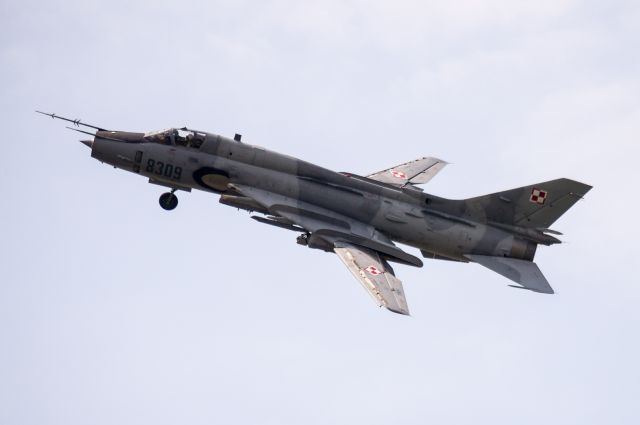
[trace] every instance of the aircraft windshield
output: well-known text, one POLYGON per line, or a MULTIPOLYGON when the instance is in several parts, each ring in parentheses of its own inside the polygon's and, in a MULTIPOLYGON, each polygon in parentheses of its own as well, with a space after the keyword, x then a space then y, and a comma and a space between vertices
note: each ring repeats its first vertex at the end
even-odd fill
POLYGON ((203 135, 194 132, 175 129, 175 128, 145 133, 144 140, 151 143, 155 143, 167 145, 175 145, 195 148, 199 149, 204 141, 203 135))

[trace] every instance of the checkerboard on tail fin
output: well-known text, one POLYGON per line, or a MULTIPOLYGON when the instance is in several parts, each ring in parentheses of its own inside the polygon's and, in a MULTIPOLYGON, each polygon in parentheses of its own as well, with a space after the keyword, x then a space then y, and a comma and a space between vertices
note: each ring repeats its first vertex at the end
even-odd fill
POLYGON ((592 186, 568 179, 558 179, 469 199, 464 201, 467 205, 467 210, 470 215, 487 221, 532 228, 548 228, 561 216, 590 190, 592 186))

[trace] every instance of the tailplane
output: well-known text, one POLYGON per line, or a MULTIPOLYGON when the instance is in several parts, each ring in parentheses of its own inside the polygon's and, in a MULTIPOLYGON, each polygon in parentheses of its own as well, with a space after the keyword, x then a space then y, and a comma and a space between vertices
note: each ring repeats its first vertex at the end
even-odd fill
POLYGON ((464 255, 468 259, 490 269, 495 272, 500 274, 517 283, 522 286, 510 285, 514 287, 529 290, 535 292, 549 294, 553 294, 554 291, 538 267, 534 262, 518 259, 502 257, 475 255, 464 255))

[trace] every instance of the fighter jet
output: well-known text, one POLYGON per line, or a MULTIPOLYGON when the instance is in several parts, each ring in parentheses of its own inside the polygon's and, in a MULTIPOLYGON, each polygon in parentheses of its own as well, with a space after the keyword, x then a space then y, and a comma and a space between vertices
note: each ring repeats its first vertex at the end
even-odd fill
POLYGON ((533 260, 538 246, 560 243, 559 232, 549 229, 552 224, 591 189, 589 185, 563 178, 463 200, 450 200, 426 193, 418 186, 428 182, 448 164, 439 158, 425 157, 364 176, 345 172, 335 172, 311 163, 242 142, 239 133, 232 139, 219 135, 184 127, 144 133, 115 131, 53 114, 36 111, 45 115, 72 123, 76 128, 70 128, 92 137, 81 142, 91 149, 91 156, 102 162, 147 178, 149 182, 170 189, 159 197, 160 207, 172 211, 178 204, 177 191, 201 190, 219 195, 222 204, 255 213, 251 218, 259 222, 299 233, 297 244, 336 254, 378 305, 398 314, 409 315, 409 310, 403 287, 390 263, 422 267, 422 260, 397 246, 395 242, 418 248, 424 258, 479 264, 517 283, 511 286, 539 293, 554 294, 553 289, 533 260))

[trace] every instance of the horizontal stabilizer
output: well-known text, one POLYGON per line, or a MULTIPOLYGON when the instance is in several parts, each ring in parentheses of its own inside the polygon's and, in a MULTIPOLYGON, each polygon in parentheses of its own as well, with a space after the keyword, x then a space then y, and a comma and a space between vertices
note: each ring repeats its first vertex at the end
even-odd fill
POLYGON ((550 294, 555 293, 538 267, 534 262, 518 259, 502 257, 475 255, 464 255, 468 259, 494 271, 521 285, 523 289, 527 289, 536 292, 550 294))

